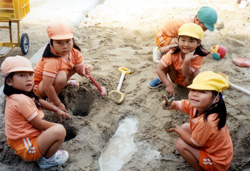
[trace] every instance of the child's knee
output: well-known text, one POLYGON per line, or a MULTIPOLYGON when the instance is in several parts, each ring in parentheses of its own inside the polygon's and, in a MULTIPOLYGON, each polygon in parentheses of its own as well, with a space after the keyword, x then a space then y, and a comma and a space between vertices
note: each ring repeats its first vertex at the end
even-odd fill
POLYGON ((56 79, 54 85, 59 85, 65 87, 67 82, 67 81, 66 77, 65 79, 63 78, 58 78, 60 79, 56 79))
POLYGON ((176 149, 179 153, 184 149, 185 143, 184 145, 185 142, 180 138, 179 137, 176 141, 175 145, 176 149))
POLYGON ((62 137, 65 138, 66 136, 66 130, 64 126, 60 124, 56 124, 54 127, 54 133, 57 135, 61 135, 58 137, 62 137))
POLYGON ((65 71, 59 71, 56 76, 54 83, 54 85, 58 86, 58 85, 62 86, 66 86, 67 79, 67 75, 66 75, 65 71))
POLYGON ((180 127, 187 131, 190 131, 190 124, 189 123, 185 123, 180 127))
POLYGON ((185 85, 188 86, 192 84, 194 78, 193 75, 193 74, 186 77, 185 78, 185 85))

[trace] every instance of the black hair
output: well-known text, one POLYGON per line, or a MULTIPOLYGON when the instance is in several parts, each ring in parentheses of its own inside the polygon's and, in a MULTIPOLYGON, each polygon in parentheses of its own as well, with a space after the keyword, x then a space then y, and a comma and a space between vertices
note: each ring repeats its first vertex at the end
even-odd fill
POLYGON ((5 95, 9 96, 13 94, 23 94, 29 97, 34 101, 37 108, 40 109, 41 109, 41 106, 39 102, 39 98, 33 91, 33 90, 29 92, 22 91, 14 88, 15 87, 10 86, 6 83, 6 79, 9 79, 7 78, 11 79, 13 78, 14 72, 11 73, 6 77, 5 78, 4 88, 3 91, 5 95))
MULTIPOLYGON (((227 113, 226 107, 221 93, 219 93, 219 95, 220 97, 218 102, 214 104, 205 112, 204 117, 204 121, 206 121, 209 115, 214 113, 218 113, 218 115, 216 119, 215 120, 219 119, 218 125, 216 126, 218 126, 218 130, 219 130, 224 127, 226 123, 227 113)), ((217 91, 212 91, 212 94, 216 97, 218 93, 217 91)))
MULTIPOLYGON (((209 53, 201 44, 198 46, 197 47, 195 50, 194 54, 196 54, 200 56, 204 56, 204 57, 208 55, 209 53)), ((178 53, 180 50, 179 46, 177 46, 173 53, 174 54, 178 53)), ((201 40, 194 38, 191 38, 197 41, 198 42, 201 40)), ((179 36, 178 39, 179 41, 179 38, 182 36, 179 36)))
MULTIPOLYGON (((57 55, 55 55, 55 54, 51 52, 50 46, 54 47, 53 46, 53 39, 50 39, 50 44, 49 42, 45 49, 43 53, 42 57, 51 58, 52 57, 56 58, 57 57, 61 57, 57 55)), ((75 42, 74 37, 73 39, 73 48, 78 49, 76 50, 81 51, 81 49, 75 42)))

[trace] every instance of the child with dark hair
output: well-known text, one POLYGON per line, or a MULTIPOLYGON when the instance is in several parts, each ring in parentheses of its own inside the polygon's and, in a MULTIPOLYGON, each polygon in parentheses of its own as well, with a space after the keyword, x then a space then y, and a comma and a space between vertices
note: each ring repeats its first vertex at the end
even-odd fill
POLYGON ((167 53, 172 47, 174 47, 178 46, 178 41, 177 43, 178 35, 178 31, 180 27, 184 24, 189 23, 193 23, 198 25, 202 28, 204 32, 207 30, 214 31, 214 25, 216 24, 217 20, 217 14, 216 10, 211 7, 207 6, 204 6, 200 8, 195 16, 191 16, 188 18, 173 18, 167 21, 167 23, 159 29, 155 37, 155 42, 157 46, 154 50, 154 59, 156 58, 157 62, 161 59, 162 55, 167 53))
POLYGON ((9 145, 15 152, 19 156, 28 161, 34 161, 38 159, 40 168, 49 168, 66 162, 69 156, 68 152, 64 150, 59 150, 63 143, 66 135, 66 131, 63 125, 43 120, 44 115, 42 108, 56 113, 60 119, 65 118, 71 118, 71 116, 52 104, 44 100, 40 99, 34 94, 32 90, 34 83, 34 71, 30 62, 27 58, 20 56, 14 57, 7 57, 3 62, 1 66, 1 71, 5 77, 4 92, 7 95, 5 108, 5 132, 7 137, 7 141, 9 145))
POLYGON ((180 154, 196 171, 203 170, 211 170, 226 171, 230 166, 233 156, 233 144, 228 130, 226 126, 227 111, 221 92, 229 87, 226 80, 220 75, 210 71, 206 71, 199 74, 188 87, 190 91, 188 95, 188 100, 174 101, 174 97, 170 100, 166 97, 162 104, 163 109, 178 110, 183 113, 187 113, 190 117, 190 122, 186 123, 181 126, 176 126, 165 131, 168 132, 175 132, 181 137, 176 140, 176 149, 180 154))
POLYGON ((157 79, 163 83, 166 87, 166 92, 169 97, 174 96, 175 98, 175 93, 173 83, 180 85, 185 87, 191 84, 196 75, 198 75, 202 66, 204 60, 204 56, 208 54, 206 50, 204 50, 201 44, 201 40, 204 34, 203 30, 200 26, 193 23, 189 23, 187 24, 183 24, 180 28, 178 32, 178 47, 174 50, 170 50, 167 54, 163 56, 158 65, 156 71, 159 78, 150 82, 149 84, 150 88, 154 82, 158 82, 157 79), (169 78, 166 76, 169 75, 169 78))
POLYGON ((47 33, 50 40, 43 54, 42 58, 36 65, 34 69, 35 84, 34 89, 35 94, 42 98, 48 98, 48 100, 54 104, 59 108, 64 111, 66 111, 65 105, 61 101, 58 96, 62 89, 67 85, 78 86, 78 81, 69 79, 76 73, 82 76, 86 76, 91 73, 94 67, 90 64, 84 64, 82 56, 80 52, 81 50, 76 44, 73 37, 73 29, 70 23, 61 21, 50 23, 47 28, 47 33))

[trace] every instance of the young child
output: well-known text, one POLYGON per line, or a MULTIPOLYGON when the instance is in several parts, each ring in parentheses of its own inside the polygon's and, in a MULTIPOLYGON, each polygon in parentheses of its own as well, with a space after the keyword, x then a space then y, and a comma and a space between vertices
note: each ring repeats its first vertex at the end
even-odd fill
POLYGON ((188 100, 174 101, 171 98, 170 102, 165 96, 165 101, 162 102, 163 109, 178 110, 183 113, 187 113, 190 117, 190 122, 184 124, 180 127, 176 126, 165 131, 168 132, 175 132, 181 137, 176 140, 176 148, 179 153, 196 171, 201 170, 211 170, 226 171, 230 166, 231 161, 233 157, 233 144, 226 125, 226 121, 227 113, 225 104, 223 100, 221 92, 229 87, 228 83, 222 76, 211 71, 206 71, 199 74, 188 87, 190 91, 188 95, 188 100))
POLYGON ((50 42, 47 46, 43 54, 42 58, 36 65, 34 69, 35 73, 34 72, 35 81, 34 92, 40 97, 44 98, 48 97, 49 101, 53 102, 57 107, 64 111, 66 111, 65 107, 58 97, 58 95, 63 88, 68 84, 73 85, 79 85, 74 80, 70 80, 71 76, 77 73, 82 76, 86 76, 88 74, 93 70, 93 66, 89 64, 84 64, 82 56, 80 52, 81 49, 75 44, 73 36, 73 29, 70 23, 64 22, 52 22, 47 28, 47 32, 50 42))
MULTIPOLYGON (((201 7, 195 16, 192 16, 188 18, 175 18, 171 19, 161 28, 160 28, 155 37, 155 42, 157 46, 153 51, 154 61, 159 62, 163 55, 167 53, 169 50, 178 46, 178 31, 180 27, 184 24, 189 23, 193 23, 198 25, 202 28, 204 32, 207 30, 214 31, 214 25, 216 24, 217 20, 217 13, 213 8, 206 6, 202 7, 201 7)), ((155 79, 149 82, 149 87, 152 88, 158 88, 162 83, 162 81, 158 78, 155 79)))
MULTIPOLYGON (((169 97, 173 96, 175 97, 174 85, 170 82, 181 85, 185 87, 191 84, 193 79, 200 71, 204 58, 208 53, 206 53, 201 44, 201 40, 204 34, 204 33, 201 27, 193 23, 186 23, 188 24, 183 24, 180 28, 178 32, 179 37, 178 38, 178 42, 179 46, 174 50, 169 51, 166 55, 163 56, 158 66, 156 71, 161 81, 165 84, 167 93, 169 97), (171 81, 168 79, 167 74, 170 76, 171 81)), ((151 86, 150 82, 148 86, 151 86)))
POLYGON ((178 46, 178 40, 177 42, 178 35, 178 31, 181 26, 186 23, 194 23, 198 25, 202 28, 204 32, 207 30, 214 31, 214 25, 216 24, 217 20, 217 13, 213 8, 206 6, 202 7, 201 7, 195 16, 191 16, 190 18, 175 18, 171 19, 161 28, 160 28, 155 37, 155 42, 157 46, 158 47, 153 50, 158 52, 157 53, 159 60, 160 59, 162 55, 169 51, 172 47, 174 47, 178 46))
POLYGON ((7 57, 3 62, 1 66, 1 71, 5 77, 4 94, 7 95, 5 110, 5 132, 7 137, 7 141, 9 145, 15 152, 19 156, 28 161, 34 161, 40 158, 39 166, 44 169, 61 164, 67 161, 69 155, 67 151, 59 150, 59 149, 64 141, 66 134, 65 128, 60 124, 53 123, 42 119, 44 116, 42 108, 55 112, 61 120, 64 118, 72 118, 68 114, 46 101, 38 98, 33 92, 32 90, 34 82, 34 77, 33 75, 34 71, 29 60, 24 57, 17 56, 15 57, 7 57))

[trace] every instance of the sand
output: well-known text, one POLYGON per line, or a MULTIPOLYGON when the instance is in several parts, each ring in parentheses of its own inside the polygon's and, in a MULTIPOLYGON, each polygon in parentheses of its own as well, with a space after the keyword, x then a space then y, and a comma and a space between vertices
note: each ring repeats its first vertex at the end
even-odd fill
MULTIPOLYGON (((209 49, 215 45, 224 45, 228 49, 225 57, 215 61, 210 53, 206 58, 201 71, 210 70, 227 74, 231 82, 250 91, 250 79, 249 68, 242 68, 232 64, 232 59, 238 56, 250 58, 249 48, 250 44, 250 26, 249 5, 244 9, 238 9, 237 1, 219 0, 179 0, 178 2, 171 0, 130 0, 126 1, 118 0, 106 0, 94 8, 74 29, 75 40, 82 49, 84 61, 94 66, 93 77, 100 85, 105 86, 108 92, 116 89, 121 75, 117 68, 122 66, 130 69, 132 73, 126 75, 120 91, 125 95, 124 101, 121 105, 116 104, 114 98, 103 97, 90 79, 73 76, 80 81, 80 87, 66 87, 60 95, 73 119, 62 122, 67 131, 66 141, 62 147, 70 153, 70 159, 64 164, 49 170, 84 170, 88 171, 99 170, 99 159, 102 150, 116 131, 120 121, 128 116, 133 116, 139 119, 138 129, 135 135, 134 140, 138 150, 132 155, 132 159, 122 167, 121 171, 142 170, 146 171, 159 170, 166 170, 170 171, 181 170, 193 170, 175 150, 175 141, 178 136, 173 133, 166 133, 163 127, 167 123, 180 125, 188 121, 187 115, 174 111, 161 110, 161 102, 165 93, 165 88, 153 89, 148 88, 148 82, 156 77, 155 69, 157 65, 152 58, 152 51, 155 46, 154 37, 157 29, 169 19, 175 16, 187 16, 196 13, 201 6, 209 5, 217 10, 219 19, 214 32, 207 31, 202 41, 205 48, 209 49)), ((231 87, 223 92, 228 114, 227 123, 234 145, 234 156, 229 170, 250 170, 250 133, 249 126, 250 96, 231 87)), ((38 170, 37 164, 33 162, 27 162, 21 159, 8 147, 4 133, 4 114, 0 112, 0 168, 12 170, 38 170)), ((21 30, 25 30, 29 35, 32 42, 30 51, 27 56, 29 58, 49 41, 45 31, 49 19, 39 24, 25 20, 21 26, 21 30)), ((176 95, 176 101, 187 97, 188 89, 175 85, 176 95)), ((46 119, 56 122, 59 122, 56 116, 46 111, 46 119)), ((21 54, 20 49, 15 49, 11 54, 21 54)))

